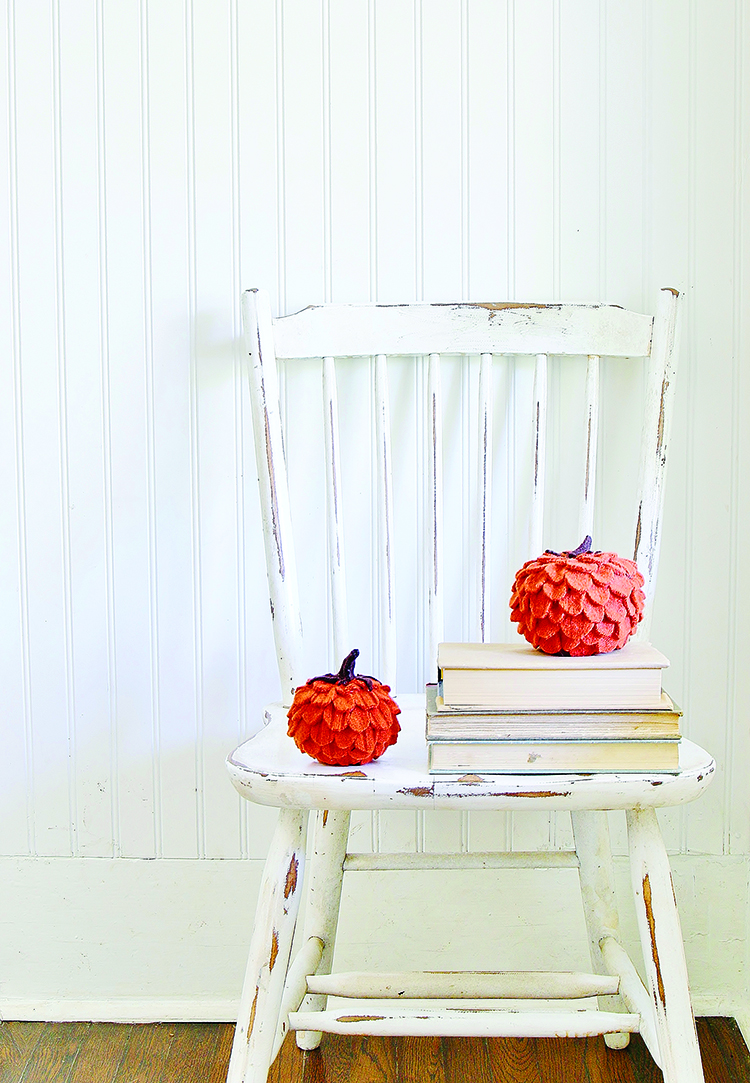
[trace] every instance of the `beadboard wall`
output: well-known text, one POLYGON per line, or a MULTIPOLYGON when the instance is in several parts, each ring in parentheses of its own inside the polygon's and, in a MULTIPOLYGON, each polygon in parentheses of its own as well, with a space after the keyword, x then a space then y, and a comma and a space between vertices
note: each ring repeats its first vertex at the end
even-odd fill
MULTIPOLYGON (((717 780, 698 806, 663 816, 665 836, 677 858, 690 962, 699 1005, 745 1005, 750 841, 750 669, 744 661, 743 606, 750 598, 742 541, 748 533, 750 250, 750 1, 738 0, 132 0, 4 0, 3 37, 0 304, 0 688, 0 872, 7 900, 0 926, 0 1014, 104 1013, 123 1018, 230 1016, 239 991, 248 920, 275 814, 241 804, 225 777, 224 755, 259 724, 261 705, 277 695, 239 317, 241 290, 267 287, 276 314, 324 301, 492 300, 605 301, 652 312, 662 285, 684 292, 682 348, 653 639, 671 660, 669 690, 685 711, 685 729, 720 762, 717 780)), ((484 848, 498 830, 496 819, 400 814, 356 821, 357 846, 484 848)), ((566 827, 531 817, 501 828, 510 846, 562 845, 566 827)), ((292 487, 304 486, 306 411, 287 402, 292 487)), ((399 913, 424 915, 424 898, 398 895, 399 913)), ((429 916, 429 950, 444 926, 438 902, 429 916)), ((318 555, 302 553, 300 579, 316 577, 318 555)), ((471 632, 469 601, 454 617, 458 633, 471 632)), ((466 887, 463 904, 483 913, 483 896, 466 887)), ((552 922, 539 943, 561 941, 552 922)), ((617 376, 606 385, 617 404, 617 376)), ((425 636, 415 609, 416 641, 425 636)))

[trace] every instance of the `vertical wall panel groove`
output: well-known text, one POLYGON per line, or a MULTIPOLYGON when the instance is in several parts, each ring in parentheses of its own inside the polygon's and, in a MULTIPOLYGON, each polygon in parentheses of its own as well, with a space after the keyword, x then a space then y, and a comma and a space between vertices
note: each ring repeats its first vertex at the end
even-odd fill
POLYGON ((742 334, 742 291, 743 283, 741 249, 743 221, 742 212, 743 135, 743 52, 744 40, 742 10, 742 0, 734 0, 734 88, 732 238, 732 369, 731 426, 730 531, 729 558, 727 683, 727 723, 724 747, 726 770, 723 809, 723 833, 722 848, 725 855, 732 852, 734 771, 736 740, 737 699, 738 603, 739 563, 741 550, 740 531, 740 426, 742 334))
POLYGON ((67 769, 70 851, 74 856, 78 854, 76 788, 77 774, 75 684, 73 656, 71 537, 70 520, 70 481, 68 435, 66 330, 65 309, 65 259, 63 225, 62 130, 60 16, 59 0, 54 0, 51 10, 52 20, 52 76, 54 123, 54 202, 55 240, 55 328, 56 334, 60 493, 61 504, 64 642, 67 741, 68 747, 67 769))
POLYGON ((158 622, 156 513, 155 444, 154 428, 153 321, 151 222, 150 115, 148 16, 145 0, 141 0, 139 10, 140 28, 141 152, 141 176, 143 280, 144 362, 147 468, 147 524, 149 579, 149 631, 151 700, 152 780, 154 800, 154 844, 156 857, 161 856, 163 851, 160 746, 159 636, 158 622))
POLYGON ((185 0, 185 90, 186 112, 187 209, 188 306, 189 341, 189 372, 188 419, 190 458, 190 479, 192 655, 194 669, 195 753, 195 769, 197 788, 195 819, 197 854, 204 857, 206 829, 203 791, 204 683, 202 604, 200 451, 196 326, 198 306, 197 259, 196 131, 195 108, 195 15, 194 0, 185 0))
POLYGON ((36 854, 37 844, 35 828, 35 785, 33 723, 31 692, 28 566, 26 531, 25 457, 24 452, 22 354, 20 284, 18 169, 17 62, 15 18, 15 0, 8 0, 7 25, 8 146, 10 244, 10 316, 13 357, 14 462, 16 510, 16 532, 15 547, 17 552, 19 597, 18 617, 21 640, 21 698, 23 714, 25 793, 26 846, 30 854, 36 854))
POLYGON ((119 772, 116 722, 117 716, 117 690, 114 550, 112 435, 112 401, 110 363, 109 308, 107 232, 106 119, 104 72, 104 0, 97 0, 95 16, 96 20, 95 64, 97 125, 96 141, 97 171, 98 280, 99 290, 98 334, 102 380, 101 387, 104 514, 105 617, 107 644, 107 737, 109 745, 109 771, 110 811, 112 826, 111 853, 119 857, 121 849, 118 776, 119 772))

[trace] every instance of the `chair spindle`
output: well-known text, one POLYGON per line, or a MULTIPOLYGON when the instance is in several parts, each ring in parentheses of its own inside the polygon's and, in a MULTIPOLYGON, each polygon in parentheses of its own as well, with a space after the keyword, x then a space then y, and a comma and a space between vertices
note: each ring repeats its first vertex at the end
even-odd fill
POLYGON ((529 558, 534 558, 542 552, 542 544, 544 513, 546 442, 547 382, 547 354, 540 353, 536 355, 534 378, 534 421, 533 484, 531 514, 530 547, 529 558))
POLYGON ((329 356, 323 359, 324 424, 326 456, 326 492, 327 536, 331 600, 333 653, 334 669, 339 666, 351 647, 349 639, 344 550, 343 521, 336 378, 334 358, 329 356))
POLYGON ((428 633, 429 641, 428 672, 432 681, 436 672, 438 643, 444 639, 443 573, 443 454, 442 431, 442 403, 440 355, 432 352, 429 356, 428 373, 430 488, 429 493, 430 508, 428 517, 430 557, 427 563, 429 573, 428 596, 428 633))
POLYGON ((375 368, 375 422, 377 477, 377 511, 379 592, 380 670, 382 680, 393 688, 396 680, 396 633, 393 565, 393 503, 389 400, 387 363, 386 354, 377 354, 375 368))
POLYGON ((478 580, 477 631, 479 642, 486 642, 490 636, 490 556, 491 552, 490 539, 491 518, 493 393, 492 384, 492 353, 481 353, 479 379, 478 468, 479 473, 477 510, 478 514, 478 538, 480 545, 478 580))

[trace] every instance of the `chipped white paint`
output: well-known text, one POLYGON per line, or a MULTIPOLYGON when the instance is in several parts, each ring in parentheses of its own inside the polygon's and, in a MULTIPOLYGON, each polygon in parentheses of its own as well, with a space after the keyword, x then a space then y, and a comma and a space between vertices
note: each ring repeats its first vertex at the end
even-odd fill
POLYGON ((596 481, 599 415, 600 358, 596 355, 589 355, 587 362, 586 385, 585 393, 586 407, 585 461, 579 520, 578 539, 582 540, 593 533, 596 481))
POLYGON ((694 1019, 690 999, 684 949, 669 863, 654 809, 646 807, 634 808, 627 811, 627 817, 632 883, 644 961, 651 999, 655 1010, 655 1026, 665 1083, 703 1083, 704 1078, 694 1019))
POLYGON ((573 851, 513 851, 445 853, 427 851, 392 853, 352 853, 347 855, 344 865, 344 872, 451 870, 503 868, 546 869, 579 868, 578 855, 573 851))
POLYGON ((357 305, 312 306, 290 316, 279 317, 273 322, 277 357, 282 358, 321 357, 330 353, 336 356, 368 356, 379 350, 388 355, 481 353, 586 355, 590 353, 620 357, 644 356, 649 353, 653 318, 614 306, 594 305, 463 304, 357 305))
POLYGON ((338 667, 351 649, 349 638, 345 566, 341 476, 336 375, 334 357, 328 356, 323 359, 323 407, 326 459, 326 500, 329 579, 331 598, 332 635, 334 664, 338 667))
POLYGON ((243 318, 249 363, 248 368, 256 459, 257 463, 267 570, 275 642, 284 703, 291 704, 292 690, 298 677, 302 633, 295 557, 292 542, 291 520, 279 407, 278 381, 275 362, 269 298, 265 291, 249 290, 243 296, 243 318))
POLYGON ((396 684, 396 606, 394 572, 393 475, 391 455, 390 414, 387 366, 385 353, 376 355, 375 368, 375 437, 376 441, 378 562, 381 672, 381 679, 393 689, 396 684))
POLYGON ((543 549, 544 510, 546 462, 547 412, 547 354, 537 353, 534 374, 533 414, 532 427, 534 436, 533 451, 533 471, 530 536, 528 558, 532 559, 540 555, 543 549))
POLYGON ((477 640, 482 643, 490 640, 491 605, 490 598, 491 562, 492 431, 493 427, 493 414, 492 353, 481 353, 479 379, 479 403, 477 433, 478 484, 477 489, 477 528, 476 535, 479 548, 477 594, 477 640))
MULTIPOLYGON (((305 938, 315 938, 321 941, 323 949, 315 967, 308 970, 307 974, 329 974, 333 962, 343 880, 343 876, 350 821, 350 813, 325 809, 317 813, 312 846, 312 856, 305 912, 305 938)), ((317 1048, 322 1033, 297 1031, 297 1046, 306 1049, 317 1048)), ((310 995, 303 1002, 303 1011, 322 1011, 326 1005, 326 996, 310 995)))
MULTIPOLYGON (((601 1013, 597 1011, 507 1012, 484 1009, 447 1009, 442 1011, 427 1009, 378 1010, 370 1013, 357 1009, 349 1013, 345 1011, 327 1011, 314 1017, 326 1033, 348 1034, 413 1036, 584 1037, 602 1034, 614 1029, 638 1030, 639 1017, 632 1014, 601 1013)), ((289 1017, 292 1029, 310 1027, 312 1020, 309 1013, 294 1013, 289 1017)))
MULTIPOLYGON (((576 851, 579 861, 579 875, 583 907, 589 940, 591 962, 596 974, 607 973, 600 950, 600 942, 603 937, 617 937, 619 933, 619 921, 614 882, 614 871, 610 845, 608 821, 605 813, 594 811, 578 811, 571 814, 576 851)), ((623 1003, 615 996, 602 996, 599 1000, 599 1009, 607 1011, 623 1011, 623 1003)), ((628 1044, 628 1033, 608 1035, 607 1041, 610 1046, 620 1048, 628 1044)))
POLYGON ((639 638, 647 640, 649 636, 661 539, 661 527, 668 448, 673 408, 679 332, 679 295, 676 290, 666 289, 660 291, 658 310, 654 321, 653 340, 648 364, 646 409, 643 426, 639 488, 639 498, 634 557, 644 577, 646 600, 643 620, 638 630, 639 638))
POLYGON ((439 353, 430 353, 428 365, 429 466, 429 481, 428 496, 430 503, 428 518, 429 528, 429 552, 426 562, 429 576, 428 591, 428 631, 429 639, 428 672, 435 672, 437 664, 437 646, 444 639, 443 566, 444 535, 443 512, 443 458, 442 417, 443 411, 441 374, 439 353))
POLYGON ((656 1020, 654 1006, 636 968, 622 945, 613 936, 604 936, 601 941, 600 948, 607 972, 619 976, 619 993, 628 1011, 640 1014, 640 1033, 651 1054, 658 1066, 662 1067, 656 1030, 656 1020))
MULTIPOLYGON (((307 939, 296 955, 289 969, 285 982, 278 1019, 276 1033, 270 1059, 272 1063, 278 1053, 289 1030, 289 1014, 298 1010, 306 996, 308 986, 307 977, 317 971, 323 953, 324 943, 319 937, 313 936, 307 939)), ((303 1032, 297 1032, 299 1037, 303 1032)))
POLYGON ((309 977, 308 985, 309 990, 335 996, 352 998, 411 999, 576 999, 617 992, 619 984, 617 977, 580 973, 552 972, 517 972, 412 972, 390 973, 351 972, 309 977))
POLYGON ((348 810, 397 808, 404 809, 450 808, 514 810, 563 809, 620 809, 641 805, 668 806, 695 800, 710 783, 716 766, 709 754, 684 738, 680 745, 680 770, 678 774, 492 775, 437 776, 428 773, 424 732, 424 697, 399 696, 401 733, 398 740, 381 759, 359 767, 335 767, 319 764, 303 753, 288 739, 286 711, 279 704, 267 708, 268 723, 258 735, 238 748, 226 762, 234 786, 245 797, 262 804, 348 810))
POLYGON ((296 809, 285 809, 280 812, 277 826, 265 866, 253 929, 239 1015, 236 1026, 226 1083, 265 1083, 276 1037, 278 1017, 288 968, 293 936, 301 897, 305 855, 307 813, 296 809))

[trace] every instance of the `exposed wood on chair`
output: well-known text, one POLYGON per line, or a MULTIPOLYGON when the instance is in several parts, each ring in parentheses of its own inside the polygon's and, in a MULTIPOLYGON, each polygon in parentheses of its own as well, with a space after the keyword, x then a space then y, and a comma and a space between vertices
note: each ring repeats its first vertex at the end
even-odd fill
POLYGON ((376 350, 388 355, 414 355, 463 353, 477 355, 481 353, 599 355, 626 357, 646 356, 649 352, 653 322, 652 317, 605 305, 500 305, 468 304, 342 305, 313 306, 274 321, 274 338, 278 358, 368 356, 376 350))
POLYGON ((657 1037, 665 1083, 704 1083, 695 1026, 690 1003, 684 951, 668 859, 653 808, 635 808, 627 812, 631 873, 644 960, 655 1017, 657 1037))
POLYGON ((254 924, 245 979, 227 1079, 227 1083, 264 1083, 271 1060, 279 1013, 301 893, 307 818, 307 811, 284 809, 279 812, 279 819, 264 870, 254 924))
MULTIPOLYGON (((307 970, 307 975, 317 973, 328 974, 332 966, 343 881, 344 864, 351 815, 347 812, 326 810, 318 813, 313 836, 313 842, 308 880, 308 892, 305 911, 305 940, 316 939, 323 945, 320 956, 313 967, 307 970)), ((322 1034, 318 1031, 307 1032, 298 1031, 296 1044, 305 1049, 317 1048, 322 1034)), ((312 995, 305 997, 303 1009, 309 1011, 324 1010, 326 1003, 325 995, 312 995)))
POLYGON ((308 1028, 316 1023, 325 1033, 381 1035, 499 1036, 558 1037, 580 1037, 620 1030, 638 1031, 638 1015, 591 1011, 515 1012, 486 1009, 404 1009, 373 1015, 328 1011, 314 1015, 302 1012, 290 1014, 291 1029, 308 1028))

